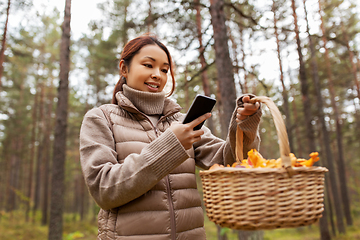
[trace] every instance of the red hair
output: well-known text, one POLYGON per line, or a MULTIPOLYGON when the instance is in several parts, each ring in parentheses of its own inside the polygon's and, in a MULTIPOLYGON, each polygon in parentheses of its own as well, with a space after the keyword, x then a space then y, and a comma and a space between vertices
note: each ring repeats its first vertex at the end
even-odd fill
MULTIPOLYGON (((130 67, 133 58, 144 46, 149 45, 156 45, 160 47, 167 55, 170 66, 170 72, 172 80, 172 88, 170 92, 167 96, 171 96, 175 89, 175 85, 174 68, 171 56, 166 46, 159 41, 155 35, 145 34, 133 39, 126 44, 121 55, 120 61, 124 59, 124 64, 128 67, 130 67)), ((115 97, 117 92, 122 91, 122 85, 126 83, 126 80, 120 70, 120 79, 115 86, 113 93, 112 102, 110 103, 116 104, 118 103, 116 97, 115 97)))

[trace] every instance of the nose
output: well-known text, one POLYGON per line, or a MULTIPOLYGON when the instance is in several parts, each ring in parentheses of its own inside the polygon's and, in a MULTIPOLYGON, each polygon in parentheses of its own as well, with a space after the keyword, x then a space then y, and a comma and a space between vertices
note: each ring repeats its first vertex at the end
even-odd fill
POLYGON ((160 79, 161 75, 160 71, 161 73, 161 70, 160 69, 154 68, 154 69, 151 76, 152 79, 158 79, 156 80, 160 79))

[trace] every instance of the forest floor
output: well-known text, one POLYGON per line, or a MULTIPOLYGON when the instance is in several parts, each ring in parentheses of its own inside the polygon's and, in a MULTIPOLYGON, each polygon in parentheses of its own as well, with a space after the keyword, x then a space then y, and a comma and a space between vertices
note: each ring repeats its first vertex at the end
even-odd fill
MULTIPOLYGON (((320 240, 320 234, 319 229, 317 224, 315 224, 306 227, 296 228, 280 229, 263 231, 263 240, 320 240)), ((352 226, 346 228, 346 234, 333 236, 331 240, 360 240, 360 215, 355 219, 353 219, 354 223, 352 226)), ((205 222, 205 227, 207 236, 207 240, 218 240, 217 235, 217 229, 214 223, 210 222, 206 217, 205 222)), ((233 230, 227 229, 225 231, 228 237, 228 240, 237 240, 237 235, 233 230)))
MULTIPOLYGON (((47 240, 48 226, 41 226, 40 221, 26 222, 23 214, 19 213, 10 214, 2 212, 0 215, 0 240, 47 240)), ((63 240, 73 240, 77 239, 82 240, 95 240, 97 231, 96 222, 92 221, 80 221, 71 216, 66 215, 64 219, 64 235, 63 240)), ((308 227, 272 230, 263 232, 263 240, 319 240, 320 238, 319 230, 317 224, 308 227)), ((354 218, 354 224, 346 229, 346 234, 332 237, 333 240, 360 240, 360 215, 356 218, 354 218)), ((206 217, 205 225, 207 240, 217 240, 217 230, 215 224, 211 222, 206 217)), ((223 229, 223 232, 227 234, 229 240, 237 240, 236 233, 229 229, 223 229)))

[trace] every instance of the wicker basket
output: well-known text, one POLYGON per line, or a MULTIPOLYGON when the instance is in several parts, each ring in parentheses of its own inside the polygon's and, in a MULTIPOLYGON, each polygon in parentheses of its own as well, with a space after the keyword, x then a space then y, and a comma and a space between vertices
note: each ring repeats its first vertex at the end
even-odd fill
MULTIPOLYGON (((268 97, 256 97, 251 100, 261 102, 268 106, 273 117, 279 140, 280 153, 282 160, 283 168, 256 168, 252 169, 244 168, 232 168, 228 167, 212 170, 200 171, 203 188, 204 201, 208 218, 215 223, 223 227, 240 230, 263 230, 281 228, 299 227, 312 224, 316 222, 321 218, 324 207, 323 203, 324 191, 324 175, 328 170, 323 167, 291 167, 291 161, 289 155, 290 151, 284 122, 279 111, 274 103, 268 97)), ((238 127, 236 149, 237 161, 241 161, 243 157, 242 149, 242 132, 238 127)))

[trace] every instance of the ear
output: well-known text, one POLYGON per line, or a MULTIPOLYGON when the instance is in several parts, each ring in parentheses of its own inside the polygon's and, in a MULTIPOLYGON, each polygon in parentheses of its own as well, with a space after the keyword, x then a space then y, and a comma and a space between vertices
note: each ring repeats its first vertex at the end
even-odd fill
POLYGON ((121 60, 119 64, 119 67, 121 75, 125 77, 126 79, 127 77, 128 71, 128 67, 126 65, 124 60, 121 60))

